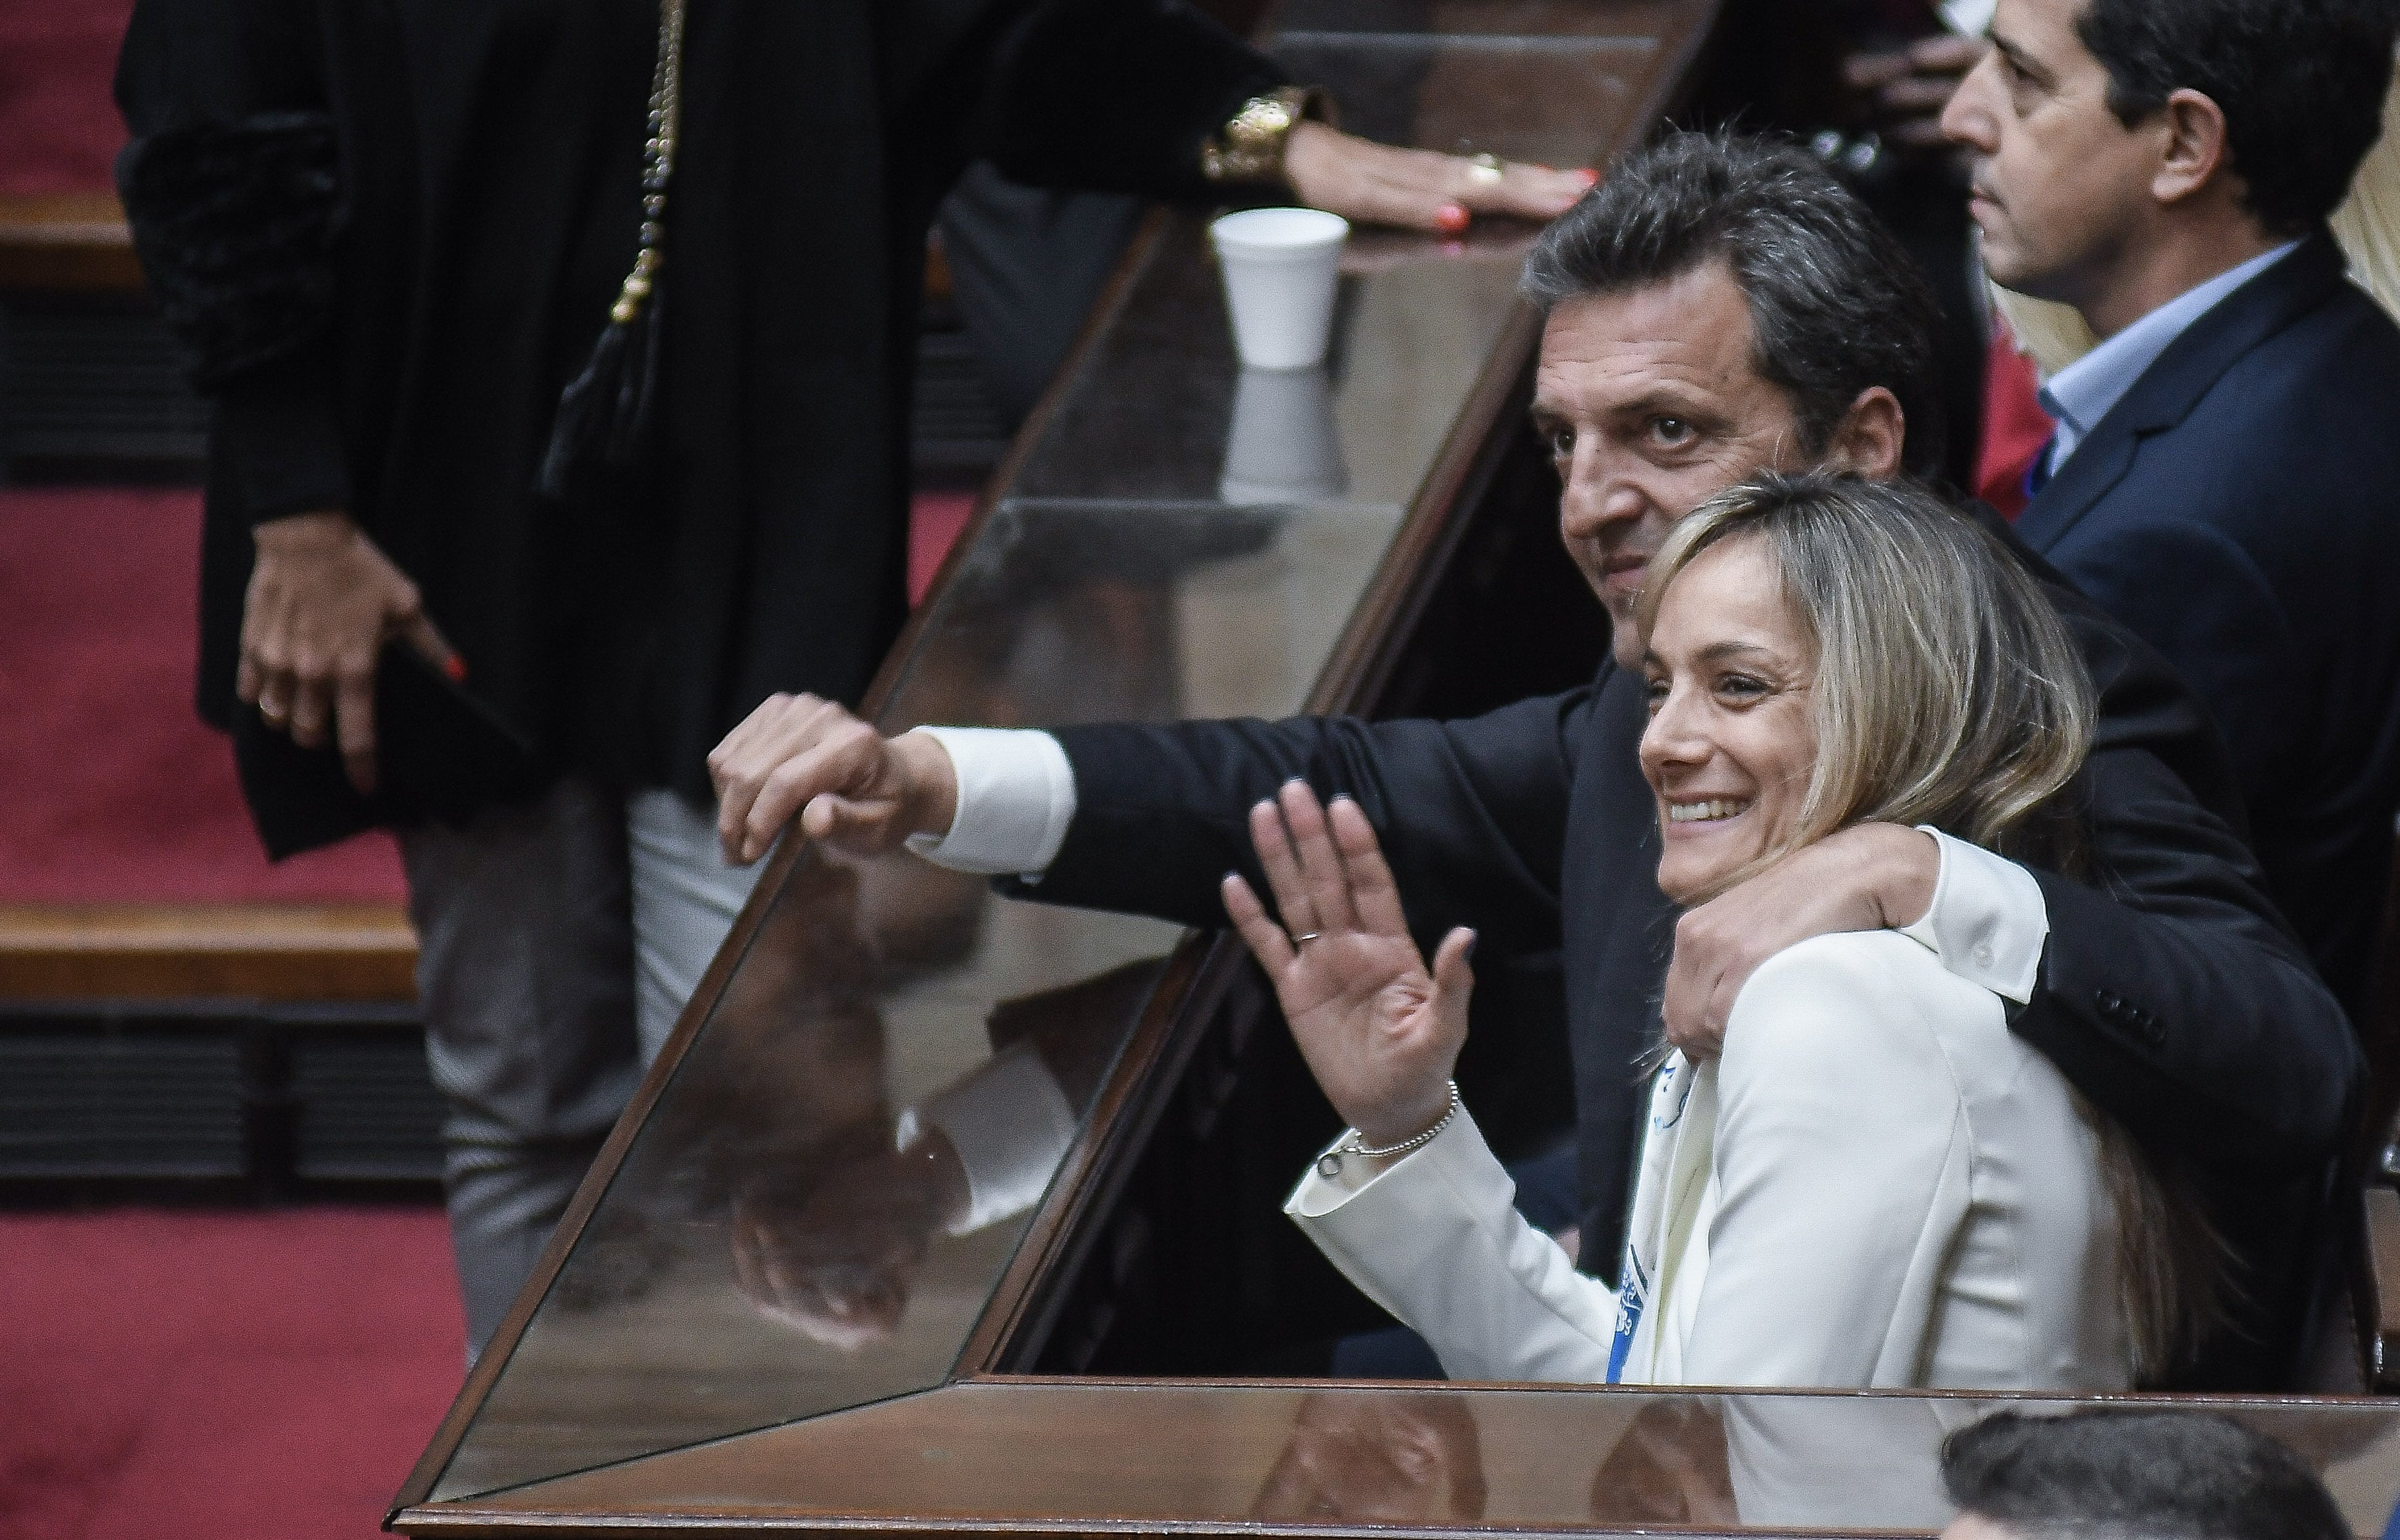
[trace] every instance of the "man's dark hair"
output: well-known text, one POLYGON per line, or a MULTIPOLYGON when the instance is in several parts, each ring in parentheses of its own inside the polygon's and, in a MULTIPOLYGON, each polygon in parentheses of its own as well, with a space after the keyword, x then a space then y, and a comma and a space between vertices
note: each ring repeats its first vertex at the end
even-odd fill
POLYGON ((2299 1457, 2280 1443, 2227 1417, 2211 1412, 2101 1408, 2046 1417, 2006 1411, 1950 1435, 1942 1448, 1942 1475, 1950 1498, 1959 1507, 2028 1540, 2351 1540, 2351 1530, 2327 1490, 2299 1457))
POLYGON ((1547 229, 1526 258, 1520 290, 1545 312, 1572 298, 1618 293, 1663 283, 1722 258, 1744 295, 1752 325, 1753 361, 1761 376, 1786 390, 1793 403, 1805 450, 1820 456, 1852 403, 1869 387, 1883 386, 1897 398, 1905 418, 1904 462, 1920 477, 1939 474, 1945 437, 1936 368, 1937 303, 1916 264, 1861 202, 1811 153, 1784 139, 1724 132, 1672 131, 1613 167, 1598 187, 1547 229))
POLYGON ((2109 75, 2108 106, 2129 129, 2161 110, 2173 90, 2189 88, 2207 95, 2224 114, 2230 167, 2245 183, 2247 208, 2271 235, 2301 235, 2329 216, 2345 198, 2359 164, 2379 136, 2386 92, 2392 81, 2395 31, 2400 31, 2400 4, 2389 0, 2092 0, 2077 23, 2078 36, 2109 75))

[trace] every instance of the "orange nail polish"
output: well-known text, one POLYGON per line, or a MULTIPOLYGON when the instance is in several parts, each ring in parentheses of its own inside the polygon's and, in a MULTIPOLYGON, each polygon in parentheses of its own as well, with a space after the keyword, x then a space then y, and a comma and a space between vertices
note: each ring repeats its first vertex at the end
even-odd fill
POLYGON ((453 684, 463 684, 468 676, 468 667, 464 659, 459 654, 452 653, 444 661, 442 666, 443 674, 453 684))
POLYGON ((1453 235, 1466 231, 1471 221, 1471 216, 1466 209, 1456 203, 1446 204, 1435 214, 1435 228, 1445 234, 1453 235))
POLYGON ((1596 186, 1601 179, 1601 173, 1596 169, 1587 168, 1579 168, 1572 173, 1584 182, 1587 188, 1596 186))

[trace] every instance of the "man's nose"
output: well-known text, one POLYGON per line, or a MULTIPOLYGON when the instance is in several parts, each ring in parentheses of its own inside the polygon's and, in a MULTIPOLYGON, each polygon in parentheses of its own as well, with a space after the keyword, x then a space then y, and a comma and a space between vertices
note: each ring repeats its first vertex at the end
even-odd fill
POLYGON ((1610 473, 1604 466, 1579 460, 1571 470, 1561 498, 1561 528, 1569 538, 1586 539, 1598 537, 1610 528, 1641 519, 1650 502, 1639 487, 1626 479, 1610 473))
POLYGON ((1967 73, 1944 107, 1940 118, 1940 128, 1945 139, 1988 154, 1994 147, 1994 119, 1984 95, 1996 54, 1987 48, 1983 58, 1967 73))

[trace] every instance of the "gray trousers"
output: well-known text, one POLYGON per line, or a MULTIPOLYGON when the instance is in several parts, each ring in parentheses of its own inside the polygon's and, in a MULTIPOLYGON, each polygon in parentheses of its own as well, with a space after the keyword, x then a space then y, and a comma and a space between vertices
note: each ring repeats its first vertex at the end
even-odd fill
POLYGON ((428 825, 400 837, 420 948, 417 979, 433 1083, 448 1102, 444 1183, 471 1358, 489 1338, 521 1288, 594 1154, 673 1027, 762 868, 727 868, 717 852, 713 817, 663 790, 621 797, 567 780, 528 804, 487 811, 466 826, 428 825))

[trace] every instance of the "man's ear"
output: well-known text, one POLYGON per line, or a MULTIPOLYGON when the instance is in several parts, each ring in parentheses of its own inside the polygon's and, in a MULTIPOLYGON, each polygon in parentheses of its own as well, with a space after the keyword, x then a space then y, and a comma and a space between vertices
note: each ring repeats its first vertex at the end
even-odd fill
POLYGON ((2228 166, 2226 124, 2223 111, 2208 95, 2186 87, 2171 92, 2158 117, 2162 134, 2161 157, 2151 182, 2152 196, 2161 205, 2175 205, 2203 190, 2228 166))
POLYGON ((1883 386, 1869 387, 1855 399, 1834 431, 1822 460, 1827 469, 1853 472, 1870 480, 1889 480, 1900 476, 1904 460, 1905 422, 1902 408, 1892 391, 1883 386))

